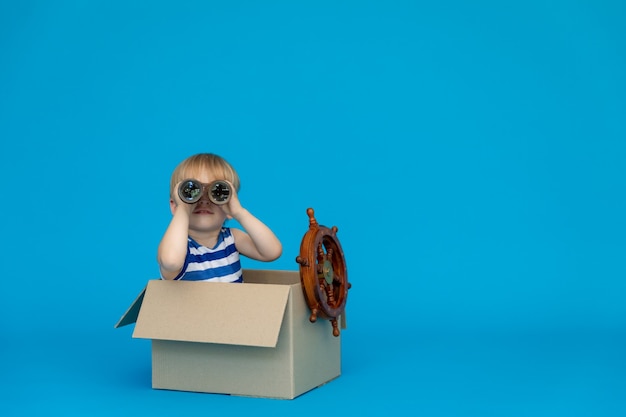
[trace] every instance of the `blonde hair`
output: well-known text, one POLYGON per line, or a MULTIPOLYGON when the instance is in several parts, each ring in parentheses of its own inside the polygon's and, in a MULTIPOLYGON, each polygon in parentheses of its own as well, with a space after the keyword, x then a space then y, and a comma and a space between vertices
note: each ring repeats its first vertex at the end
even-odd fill
POLYGON ((185 179, 194 178, 201 172, 209 172, 215 176, 217 180, 229 180, 238 192, 240 188, 240 182, 238 174, 232 166, 221 156, 211 153, 200 153, 191 156, 182 161, 174 170, 171 177, 170 188, 170 195, 173 195, 176 187, 179 182, 185 179))

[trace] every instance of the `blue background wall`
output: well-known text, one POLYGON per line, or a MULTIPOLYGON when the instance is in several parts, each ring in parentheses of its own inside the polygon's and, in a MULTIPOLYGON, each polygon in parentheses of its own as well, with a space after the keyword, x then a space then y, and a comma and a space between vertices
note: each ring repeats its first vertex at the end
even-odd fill
POLYGON ((366 414, 457 415, 625 415, 626 368, 625 191, 626 133, 626 7, 619 1, 447 2, 374 1, 260 2, 25 1, 0 3, 0 137, 2 269, 0 352, 3 358, 0 401, 9 414, 112 415, 259 411, 313 415, 320 409, 366 414), (338 226, 352 281, 341 378, 294 401, 282 402, 150 390, 150 342, 130 339, 132 328, 113 330, 113 325, 148 279, 157 277, 155 249, 169 220, 168 181, 175 164, 195 152, 216 152, 231 161, 242 177, 241 201, 278 234, 285 248, 283 257, 269 265, 246 261, 247 268, 295 270, 300 241, 309 224, 305 209, 314 206, 319 223, 338 226))

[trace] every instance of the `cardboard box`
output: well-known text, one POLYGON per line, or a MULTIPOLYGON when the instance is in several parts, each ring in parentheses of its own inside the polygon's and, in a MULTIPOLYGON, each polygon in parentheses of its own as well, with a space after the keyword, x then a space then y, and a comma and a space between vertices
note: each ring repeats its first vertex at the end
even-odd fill
POLYGON ((244 270, 244 284, 151 280, 115 326, 119 327, 136 322, 132 337, 152 340, 152 388, 273 398, 292 399, 341 375, 341 337, 332 336, 332 327, 327 320, 320 319, 314 323, 309 322, 310 312, 304 299, 299 273, 293 271, 244 270))

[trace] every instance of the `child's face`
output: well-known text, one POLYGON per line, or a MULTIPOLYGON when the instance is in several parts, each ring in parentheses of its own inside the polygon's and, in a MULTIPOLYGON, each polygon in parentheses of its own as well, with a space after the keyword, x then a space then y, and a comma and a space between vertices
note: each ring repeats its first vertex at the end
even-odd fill
MULTIPOLYGON (((226 219, 226 215, 221 206, 212 203, 208 197, 208 193, 204 192, 200 200, 194 204, 191 204, 191 209, 189 227, 190 231, 195 231, 199 232, 216 230, 222 227, 226 219)), ((195 174, 185 178, 193 178, 204 184, 208 184, 214 181, 223 178, 218 178, 211 173, 203 172, 196 172, 195 174)), ((178 208, 173 205, 172 210, 173 212, 178 208)))

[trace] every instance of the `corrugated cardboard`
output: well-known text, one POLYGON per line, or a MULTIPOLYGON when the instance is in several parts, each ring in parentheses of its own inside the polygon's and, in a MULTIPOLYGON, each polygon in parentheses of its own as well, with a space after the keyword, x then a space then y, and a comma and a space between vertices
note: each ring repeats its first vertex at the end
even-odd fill
POLYGON ((136 322, 133 337, 152 339, 153 388, 274 398, 292 399, 339 376, 341 372, 341 337, 333 337, 330 324, 323 319, 311 324, 308 320, 310 313, 304 299, 298 271, 244 270, 244 284, 236 284, 151 280, 118 323, 118 327, 136 322))

